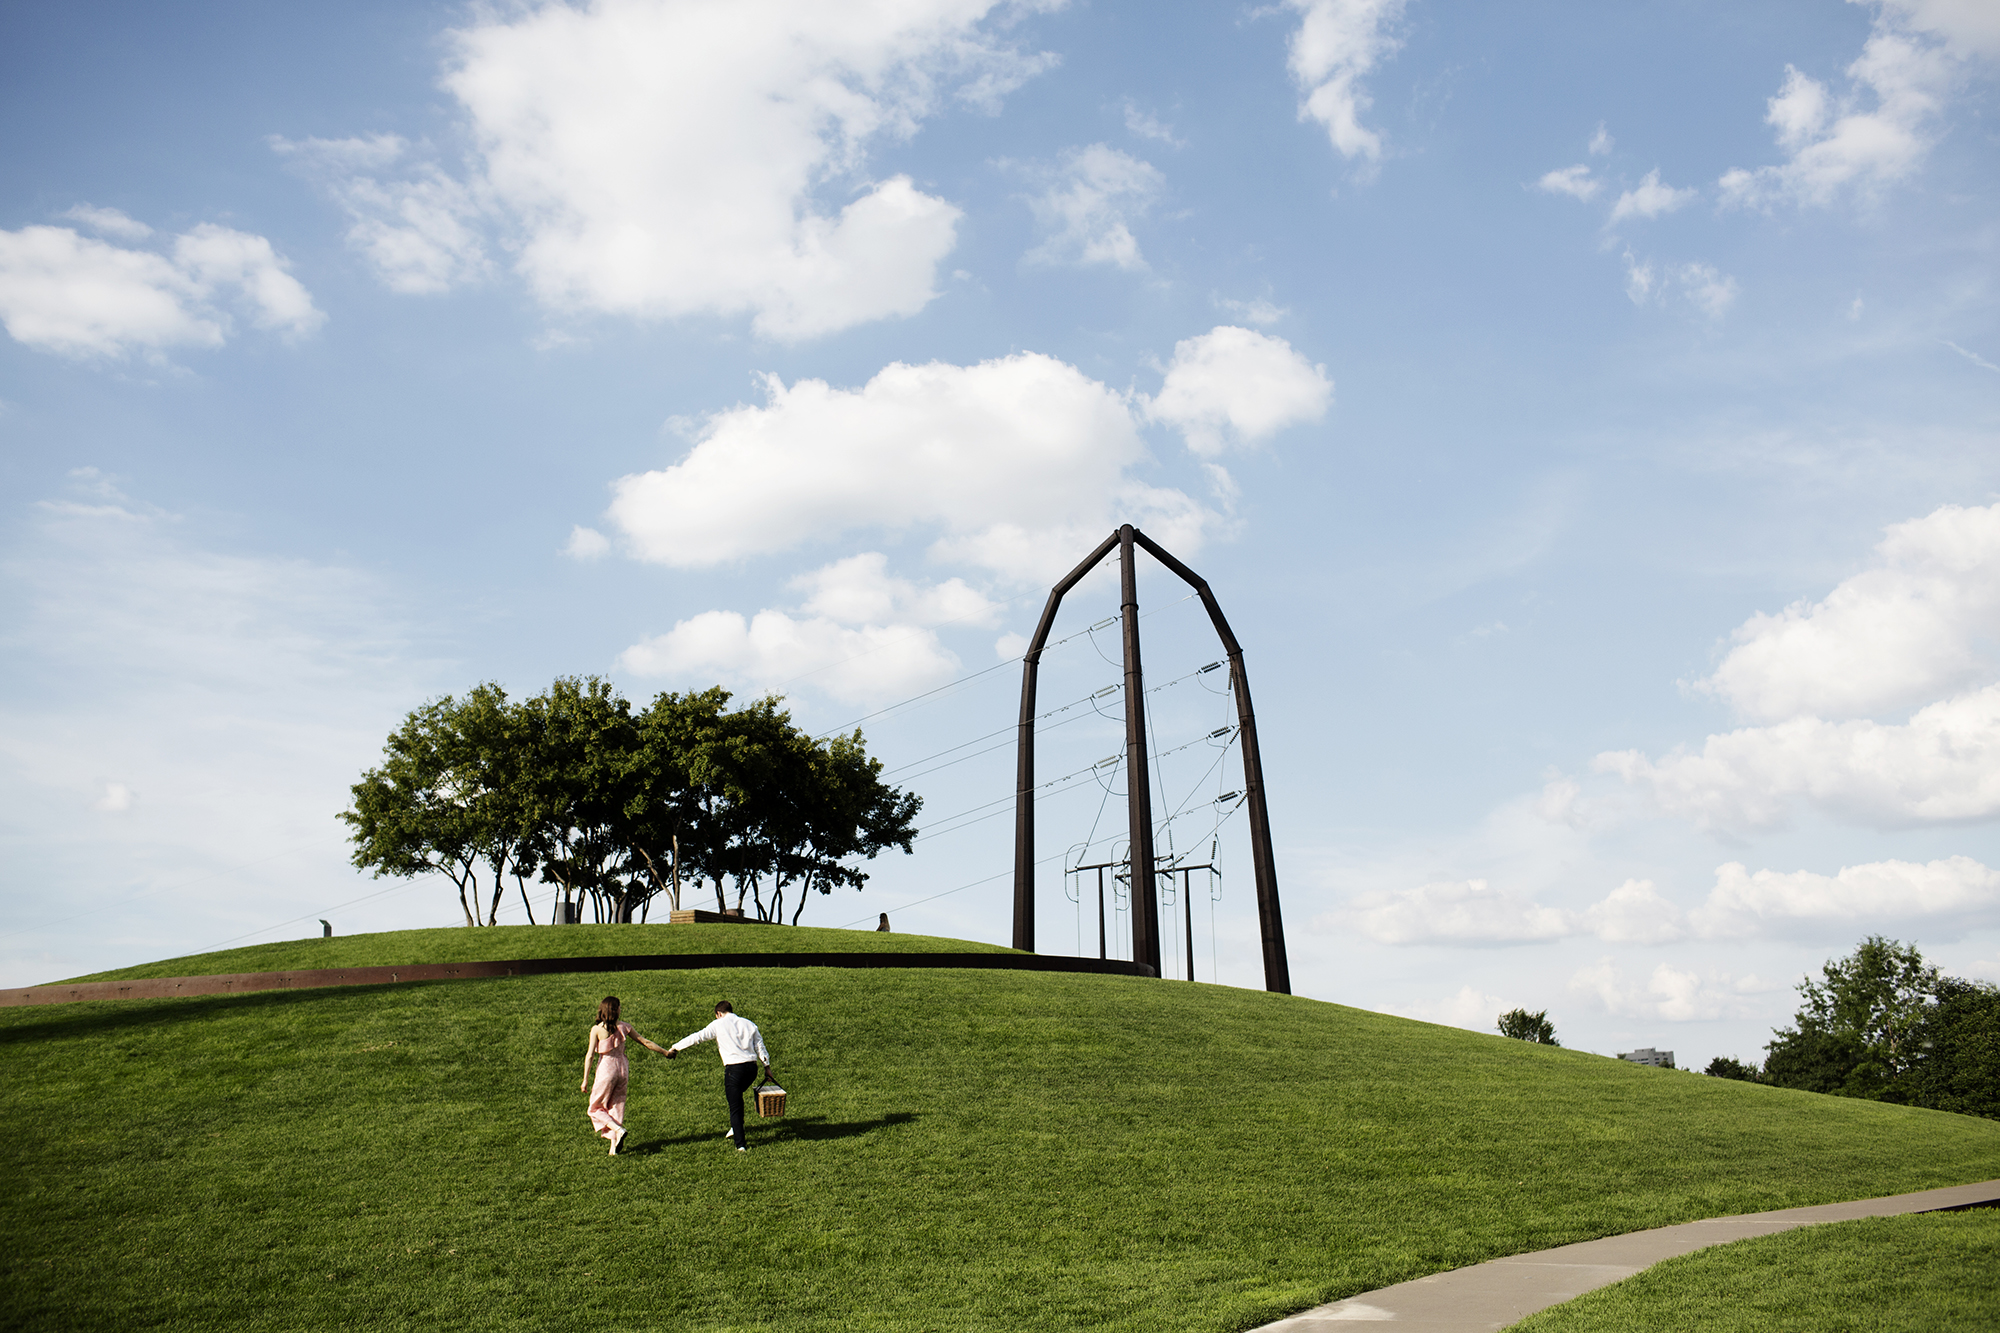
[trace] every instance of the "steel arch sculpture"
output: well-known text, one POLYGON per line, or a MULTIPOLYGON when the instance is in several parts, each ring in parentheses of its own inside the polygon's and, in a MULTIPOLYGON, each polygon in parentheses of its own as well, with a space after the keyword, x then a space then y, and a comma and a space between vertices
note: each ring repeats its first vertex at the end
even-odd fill
POLYGON ((1063 597, 1116 546, 1120 560, 1129 846, 1131 850, 1134 961, 1149 965, 1160 975, 1161 959, 1149 768, 1145 742, 1143 673, 1141 663, 1135 564, 1136 547, 1144 549, 1196 591, 1226 651, 1242 746, 1254 876, 1267 991, 1289 994, 1291 990, 1257 733, 1242 651, 1206 581, 1132 525, 1121 526, 1053 588, 1024 658, 1021 706, 1017 734, 1017 784, 1015 845, 1013 947, 1033 953, 1035 932, 1034 724, 1039 661, 1063 597), (1152 867, 1141 893, 1138 867, 1152 867))

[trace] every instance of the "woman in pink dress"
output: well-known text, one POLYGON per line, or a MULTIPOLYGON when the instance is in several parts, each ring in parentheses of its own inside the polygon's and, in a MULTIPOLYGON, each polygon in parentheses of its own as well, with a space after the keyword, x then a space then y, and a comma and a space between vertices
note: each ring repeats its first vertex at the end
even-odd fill
POLYGON ((620 1021, 620 1000, 614 996, 607 996, 600 1003, 596 1022, 589 1031, 581 1090, 589 1093, 587 1113, 599 1136, 610 1140, 609 1155, 616 1155, 626 1134, 624 1123, 629 1077, 629 1061, 626 1051, 627 1040, 636 1040, 655 1052, 665 1052, 663 1048, 640 1035, 632 1025, 620 1021), (591 1078, 591 1062, 594 1057, 598 1061, 594 1087, 591 1078))

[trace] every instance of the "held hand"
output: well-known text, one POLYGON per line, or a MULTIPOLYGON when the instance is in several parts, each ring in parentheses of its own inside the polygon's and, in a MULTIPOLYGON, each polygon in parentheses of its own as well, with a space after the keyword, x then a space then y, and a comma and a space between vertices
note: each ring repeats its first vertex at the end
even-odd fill
POLYGON ((676 1049, 669 1047, 663 1051, 664 1057, 670 1060, 675 1058, 677 1053, 676 1049))

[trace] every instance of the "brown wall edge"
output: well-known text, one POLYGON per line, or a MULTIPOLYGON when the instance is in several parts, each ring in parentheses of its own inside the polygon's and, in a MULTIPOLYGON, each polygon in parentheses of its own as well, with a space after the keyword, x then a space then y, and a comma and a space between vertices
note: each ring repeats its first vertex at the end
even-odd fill
POLYGON ((892 968, 922 967, 1036 971, 1153 977, 1152 968, 1131 961, 1005 953, 761 952, 755 953, 629 955, 401 965, 70 983, 0 991, 0 1007, 108 1000, 136 1000, 344 986, 582 973, 784 967, 892 968))

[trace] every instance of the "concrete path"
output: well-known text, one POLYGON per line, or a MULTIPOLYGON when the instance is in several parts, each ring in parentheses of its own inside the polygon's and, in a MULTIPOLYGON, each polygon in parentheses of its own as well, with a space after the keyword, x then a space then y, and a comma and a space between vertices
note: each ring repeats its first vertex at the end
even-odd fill
POLYGON ((1612 1237, 1497 1260, 1408 1282, 1316 1308, 1265 1326, 1257 1333, 1325 1333, 1353 1322, 1394 1322, 1413 1333, 1492 1333, 1545 1308, 1638 1273, 1659 1261, 1717 1244, 1780 1232, 1817 1223, 1953 1209, 2000 1201, 2000 1180, 1882 1198, 1712 1219, 1612 1237))

